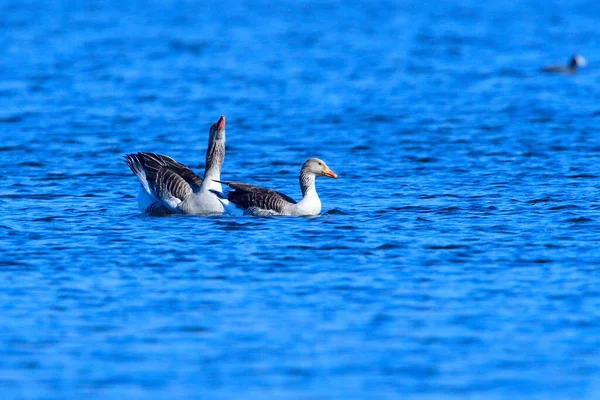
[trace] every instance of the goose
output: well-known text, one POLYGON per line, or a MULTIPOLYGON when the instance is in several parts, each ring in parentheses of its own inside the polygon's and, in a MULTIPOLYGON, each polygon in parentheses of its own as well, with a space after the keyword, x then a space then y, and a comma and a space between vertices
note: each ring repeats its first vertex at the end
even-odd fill
POLYGON ((225 194, 217 190, 211 190, 222 203, 226 211, 231 214, 238 214, 264 216, 284 215, 289 216, 301 216, 318 215, 321 211, 321 203, 315 187, 315 178, 319 176, 325 176, 337 179, 338 175, 331 170, 324 161, 317 158, 309 158, 301 168, 299 180, 303 198, 298 202, 286 195, 277 191, 245 183, 226 181, 219 181, 233 190, 225 194))
POLYGON ((210 127, 204 177, 199 176, 186 166, 165 155, 147 152, 132 153, 125 156, 125 162, 138 178, 141 184, 138 194, 138 206, 143 213, 154 214, 209 214, 222 213, 224 209, 222 203, 209 190, 222 191, 222 186, 219 181, 225 154, 225 115, 210 127))
POLYGON ((576 74, 578 67, 583 67, 587 65, 587 60, 582 56, 576 53, 571 59, 567 66, 557 65, 553 65, 545 67, 541 70, 544 72, 551 73, 576 74))

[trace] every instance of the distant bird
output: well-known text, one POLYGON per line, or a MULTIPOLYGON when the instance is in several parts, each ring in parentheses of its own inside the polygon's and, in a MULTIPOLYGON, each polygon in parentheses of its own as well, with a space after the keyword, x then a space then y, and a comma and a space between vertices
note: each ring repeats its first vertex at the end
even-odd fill
POLYGON ((299 180, 303 198, 298 202, 284 194, 273 190, 239 182, 220 182, 235 190, 225 194, 217 190, 211 190, 223 203, 225 210, 232 214, 240 214, 262 216, 272 216, 276 215, 297 216, 318 215, 321 211, 321 203, 315 187, 315 178, 319 176, 325 176, 337 179, 338 177, 323 161, 317 158, 310 158, 302 165, 299 180))
POLYGON ((138 195, 138 204, 141 211, 150 214, 207 214, 222 213, 224 209, 222 203, 209 190, 222 191, 222 186, 219 182, 225 154, 225 115, 210 127, 204 177, 203 179, 186 166, 167 156, 148 152, 133 153, 125 155, 125 161, 130 168, 138 178, 141 184, 138 195))
POLYGON ((576 53, 571 59, 568 65, 566 66, 557 65, 553 65, 542 68, 542 71, 548 73, 555 73, 572 74, 576 74, 578 67, 583 67, 587 65, 587 60, 582 56, 576 53))

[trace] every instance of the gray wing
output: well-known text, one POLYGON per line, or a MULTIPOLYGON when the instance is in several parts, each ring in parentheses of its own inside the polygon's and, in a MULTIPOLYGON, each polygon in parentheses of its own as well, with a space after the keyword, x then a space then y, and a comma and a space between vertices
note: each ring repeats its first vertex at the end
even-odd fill
POLYGON ((156 202, 150 204, 144 211, 145 213, 153 215, 165 215, 172 214, 172 211, 160 202, 156 200, 156 202))
POLYGON ((199 189, 202 183, 202 178, 185 165, 176 161, 173 159, 167 156, 159 154, 147 152, 137 153, 142 154, 144 157, 153 158, 159 161, 163 164, 167 166, 176 173, 180 176, 195 190, 199 189))
POLYGON ((136 175, 147 192, 159 202, 170 210, 175 210, 180 203, 184 201, 193 194, 195 189, 199 188, 202 179, 184 165, 179 163, 168 157, 151 153, 140 153, 134 154, 129 154, 124 157, 127 164, 136 175))
POLYGON ((220 182, 235 190, 227 193, 227 199, 235 204, 239 207, 246 210, 251 209, 268 210, 277 213, 281 213, 286 207, 296 203, 296 201, 285 194, 269 189, 253 185, 237 182, 220 182))

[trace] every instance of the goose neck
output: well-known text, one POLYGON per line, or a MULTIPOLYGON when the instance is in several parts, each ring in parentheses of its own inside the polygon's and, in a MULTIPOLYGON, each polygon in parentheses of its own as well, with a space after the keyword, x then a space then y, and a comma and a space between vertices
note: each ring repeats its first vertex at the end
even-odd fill
POLYGON ((300 175, 299 182, 300 180, 300 185, 303 197, 306 197, 316 193, 315 182, 315 177, 314 173, 308 172, 303 170, 300 175))
POLYGON ((205 180, 208 176, 212 179, 220 179, 220 175, 222 166, 224 161, 225 153, 225 140, 210 140, 206 155, 205 180))

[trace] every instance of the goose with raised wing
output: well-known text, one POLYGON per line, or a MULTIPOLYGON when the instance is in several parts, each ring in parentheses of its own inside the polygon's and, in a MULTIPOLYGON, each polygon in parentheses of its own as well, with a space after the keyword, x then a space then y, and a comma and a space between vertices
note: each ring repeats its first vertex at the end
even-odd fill
POLYGON ((222 191, 222 186, 219 181, 225 154, 225 116, 221 116, 219 120, 210 127, 204 177, 202 178, 186 166, 169 157, 159 154, 147 152, 132 153, 125 156, 125 162, 139 179, 141 185, 138 194, 138 204, 141 211, 150 214, 209 214, 222 213, 224 209, 221 201, 212 194, 211 190, 222 191))
POLYGON ((303 198, 298 202, 284 194, 274 190, 244 183, 223 181, 219 182, 234 190, 226 193, 216 190, 211 190, 222 203, 226 211, 232 214, 239 214, 263 216, 283 215, 288 216, 299 216, 318 215, 321 211, 321 202, 316 190, 315 183, 316 177, 325 176, 337 179, 337 175, 329 168, 325 162, 317 158, 310 158, 302 165, 299 180, 303 198))

